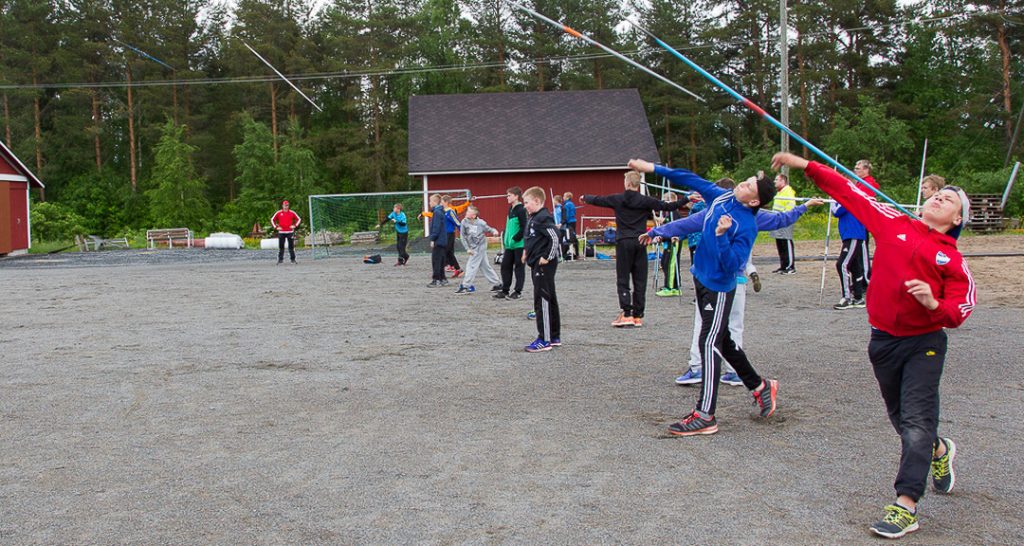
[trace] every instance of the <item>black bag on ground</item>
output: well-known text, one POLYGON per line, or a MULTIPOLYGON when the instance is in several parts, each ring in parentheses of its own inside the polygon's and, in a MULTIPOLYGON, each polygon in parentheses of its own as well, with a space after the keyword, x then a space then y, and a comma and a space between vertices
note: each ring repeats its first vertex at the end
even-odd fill
POLYGON ((382 256, 379 254, 364 256, 363 261, 364 264, 380 264, 382 261, 382 256))

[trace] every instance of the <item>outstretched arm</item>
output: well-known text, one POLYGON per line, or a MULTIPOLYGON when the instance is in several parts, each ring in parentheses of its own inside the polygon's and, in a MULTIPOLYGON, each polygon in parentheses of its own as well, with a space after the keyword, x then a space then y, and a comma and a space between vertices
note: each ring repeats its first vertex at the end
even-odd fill
POLYGON ((755 220, 759 231, 770 231, 787 227, 795 223, 808 210, 808 206, 816 200, 812 200, 806 204, 798 205, 791 210, 786 212, 769 211, 762 209, 757 212, 755 216, 755 220))
POLYGON ((628 167, 641 172, 654 173, 664 177, 674 185, 685 187, 697 191, 705 200, 709 202, 728 191, 706 180, 686 169, 672 169, 639 159, 634 159, 629 162, 628 167))
POLYGON ((773 156, 772 165, 776 170, 782 166, 804 170, 806 175, 821 189, 834 198, 861 222, 870 232, 877 232, 886 224, 901 217, 903 213, 883 205, 856 184, 826 166, 789 153, 780 153, 773 156))
POLYGON ((700 232, 703 228, 704 218, 706 214, 706 209, 685 218, 679 219, 650 230, 647 234, 652 238, 659 237, 663 239, 675 237, 683 237, 687 235, 700 232))

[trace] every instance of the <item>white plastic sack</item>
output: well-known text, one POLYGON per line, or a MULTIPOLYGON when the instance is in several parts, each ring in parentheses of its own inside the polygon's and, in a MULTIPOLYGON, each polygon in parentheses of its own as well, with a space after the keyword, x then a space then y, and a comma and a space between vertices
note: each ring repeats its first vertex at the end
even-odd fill
POLYGON ((205 248, 210 249, 240 249, 244 247, 244 243, 241 236, 230 233, 214 233, 205 238, 205 248))
POLYGON ((277 250, 279 246, 278 238, 272 238, 270 239, 262 239, 260 243, 260 248, 264 250, 277 250))

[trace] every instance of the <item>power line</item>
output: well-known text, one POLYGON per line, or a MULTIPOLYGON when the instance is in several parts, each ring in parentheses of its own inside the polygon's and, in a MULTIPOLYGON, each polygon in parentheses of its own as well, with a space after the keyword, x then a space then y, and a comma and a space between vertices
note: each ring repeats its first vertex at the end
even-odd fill
MULTIPOLYGON (((471 63, 359 71, 345 71, 291 74, 285 75, 289 79, 299 81, 349 79, 460 71, 504 67, 509 67, 516 62, 534 65, 613 58, 609 53, 588 53, 584 54, 544 57, 521 61, 471 63)), ((214 78, 170 79, 134 81, 130 83, 124 81, 110 82, 81 82, 22 84, 0 84, 0 90, 66 89, 83 88, 165 87, 180 85, 211 85, 276 82, 276 77, 268 75, 214 78)), ((804 37, 832 36, 839 32, 852 33, 921 24, 933 23, 959 17, 972 17, 1002 13, 1004 9, 983 12, 961 13, 918 19, 883 25, 855 27, 803 34, 804 37)), ((739 40, 709 44, 675 47, 681 51, 694 51, 716 47, 759 43, 771 40, 767 38, 762 40, 739 40)), ((633 56, 645 53, 660 52, 660 48, 643 47, 632 50, 623 51, 623 54, 633 56)))

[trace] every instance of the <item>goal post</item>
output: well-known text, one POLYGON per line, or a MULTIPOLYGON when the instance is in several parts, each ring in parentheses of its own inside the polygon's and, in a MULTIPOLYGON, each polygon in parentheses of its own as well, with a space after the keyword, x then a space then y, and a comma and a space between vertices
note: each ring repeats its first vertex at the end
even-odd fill
POLYGON ((332 252, 341 253, 350 252, 363 253, 394 247, 397 238, 394 223, 387 221, 388 214, 392 212, 395 204, 401 204, 408 221, 411 248, 418 235, 426 236, 429 232, 429 218, 416 219, 425 207, 429 194, 447 194, 457 201, 470 199, 471 193, 468 189, 444 189, 446 190, 386 192, 309 195, 310 234, 308 245, 312 248, 313 258, 328 257, 332 252))

